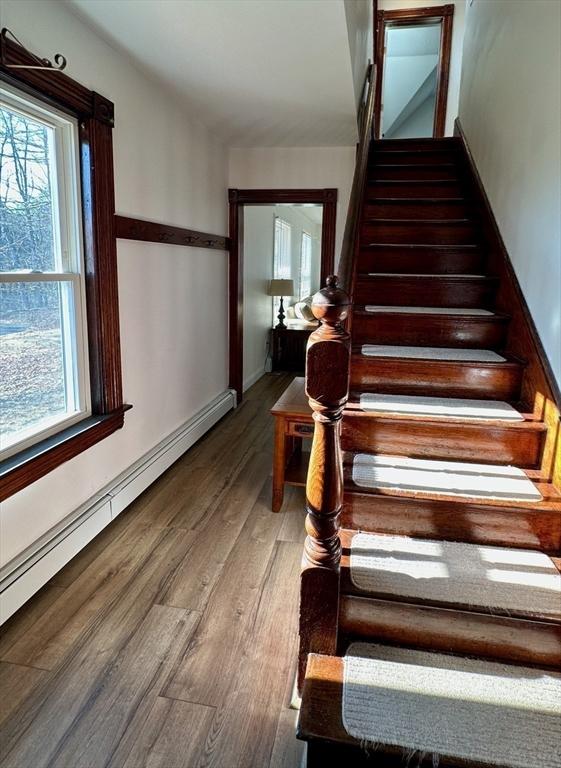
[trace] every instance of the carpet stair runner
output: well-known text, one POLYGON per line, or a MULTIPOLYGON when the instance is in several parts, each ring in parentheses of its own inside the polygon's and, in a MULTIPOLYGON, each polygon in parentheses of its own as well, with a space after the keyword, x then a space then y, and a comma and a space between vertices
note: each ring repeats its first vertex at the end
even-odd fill
POLYGON ((351 393, 342 420, 345 488, 340 537, 342 542, 337 655, 310 654, 302 695, 298 736, 308 742, 307 767, 323 765, 477 768, 561 768, 561 495, 542 462, 548 449, 548 428, 532 402, 523 402, 526 361, 510 353, 506 344, 511 315, 494 307, 499 281, 486 270, 486 239, 466 188, 459 144, 453 139, 376 141, 370 162, 357 254, 352 321, 351 393))

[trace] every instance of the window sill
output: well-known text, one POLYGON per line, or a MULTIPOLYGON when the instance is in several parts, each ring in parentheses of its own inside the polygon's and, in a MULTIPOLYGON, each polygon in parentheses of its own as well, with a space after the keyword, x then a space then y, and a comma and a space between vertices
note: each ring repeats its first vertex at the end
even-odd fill
POLYGON ((124 413, 133 406, 125 405, 122 408, 105 415, 91 416, 63 430, 55 435, 41 441, 0 462, 0 502, 21 490, 64 463, 107 437, 124 425, 124 413))

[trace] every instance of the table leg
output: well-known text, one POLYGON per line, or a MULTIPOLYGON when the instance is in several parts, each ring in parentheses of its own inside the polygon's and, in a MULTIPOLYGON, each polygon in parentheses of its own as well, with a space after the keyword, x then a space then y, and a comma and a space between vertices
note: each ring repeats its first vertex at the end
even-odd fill
POLYGON ((283 503, 284 493, 284 484, 286 463, 285 423, 283 417, 275 417, 275 439, 274 444, 273 467, 272 500, 272 511, 276 513, 280 511, 283 503))

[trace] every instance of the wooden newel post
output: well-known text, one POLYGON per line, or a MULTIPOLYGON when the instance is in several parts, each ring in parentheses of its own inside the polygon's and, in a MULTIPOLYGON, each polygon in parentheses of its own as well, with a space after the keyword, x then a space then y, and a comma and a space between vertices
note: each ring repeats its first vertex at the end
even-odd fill
POLYGON ((329 276, 327 286, 313 297, 312 311, 321 324, 309 338, 306 363, 306 390, 313 413, 315 425, 306 486, 307 508, 306 528, 307 534, 304 550, 301 580, 300 625, 299 687, 303 681, 307 656, 310 652, 332 654, 336 652, 341 548, 339 537, 339 519, 343 501, 343 466, 340 439, 342 413, 348 397, 349 369, 351 345, 350 336, 343 325, 349 310, 350 301, 348 295, 337 286, 337 276, 329 276))

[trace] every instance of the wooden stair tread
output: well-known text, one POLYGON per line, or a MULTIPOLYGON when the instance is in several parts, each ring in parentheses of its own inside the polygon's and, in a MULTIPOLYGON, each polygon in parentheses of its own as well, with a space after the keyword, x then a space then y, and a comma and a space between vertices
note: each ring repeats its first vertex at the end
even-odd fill
POLYGON ((364 315, 369 317, 375 314, 402 314, 425 315, 450 316, 457 316, 463 319, 468 319, 472 317, 479 319, 484 318, 489 320, 496 319, 508 319, 508 315, 500 313, 487 309, 466 307, 462 308, 450 307, 426 307, 383 305, 377 305, 372 304, 359 306, 354 308, 354 315, 359 316, 364 315))
POLYGON ((477 349, 409 346, 379 345, 373 344, 363 344, 360 348, 359 355, 374 358, 382 357, 387 358, 397 357, 403 360, 418 360, 468 363, 472 362, 479 363, 493 363, 498 364, 508 362, 507 359, 493 350, 477 349))
MULTIPOLYGON (((343 685, 345 677, 345 661, 342 657, 314 654, 309 655, 298 726, 298 738, 311 742, 326 742, 336 749, 339 745, 352 748, 348 754, 353 766, 401 766, 411 756, 412 748, 408 745, 385 744, 380 738, 376 739, 376 749, 365 749, 365 739, 352 736, 343 721, 343 685)), ((417 750, 418 766, 424 768, 434 765, 433 754, 438 754, 438 765, 447 768, 489 767, 488 756, 477 759, 456 754, 436 753, 432 750, 417 750)), ((435 677, 430 674, 422 674, 424 665, 418 665, 419 673, 411 675, 413 684, 420 692, 418 705, 409 707, 408 727, 403 732, 405 740, 411 737, 410 724, 414 725, 413 717, 423 727, 428 715, 424 703, 429 701, 424 681, 435 677)), ((512 670, 521 674, 523 668, 500 666, 492 662, 474 661, 477 669, 489 671, 489 694, 490 699, 498 676, 507 674, 512 670)), ((375 689, 382 695, 396 687, 396 668, 389 664, 385 678, 376 674, 376 683, 363 682, 363 690, 375 689)), ((428 729, 429 733, 438 732, 455 702, 462 701, 461 697, 448 698, 445 688, 442 694, 441 720, 428 729)), ((452 738, 450 752, 457 753, 460 742, 472 746, 472 721, 459 729, 457 740, 452 738)), ((519 733, 522 741, 525 736, 525 729, 520 727, 524 715, 520 714, 516 728, 513 723, 498 730, 506 735, 507 749, 511 744, 511 732, 519 733)), ((430 655, 448 665, 454 665, 454 657, 411 651, 410 664, 430 655)), ((390 646, 371 646, 371 650, 381 648, 379 656, 389 658, 393 655, 390 646)), ((467 697, 471 694, 456 682, 453 688, 467 697)), ((536 692, 536 708, 538 712, 543 706, 543 698, 536 692)), ((525 673, 532 686, 535 672, 529 667, 525 673)), ((402 722, 402 718, 386 709, 386 714, 396 722, 402 722)), ((482 706, 483 695, 475 696, 474 707, 482 706)), ((405 685, 400 688, 409 697, 412 692, 411 685, 405 685)), ((541 762, 538 757, 535 762, 529 762, 526 768, 535 768, 541 762)), ((555 749, 555 729, 550 732, 550 741, 555 749)), ((355 653, 363 650, 355 645, 348 650, 355 653)), ((525 709, 512 709, 515 718, 525 709)), ((542 729, 538 727, 535 732, 540 733, 542 729)))
POLYGON ((443 244, 389 243, 385 244, 381 243, 373 243, 369 244, 360 244, 360 250, 377 249, 389 249, 387 250, 410 249, 432 251, 443 251, 447 252, 451 251, 455 252, 459 251, 470 252, 483 249, 480 244, 457 244, 453 245, 443 244))
POLYGON ((495 282, 496 278, 482 274, 474 273, 437 274, 423 273, 406 273, 408 274, 389 272, 369 272, 365 273, 359 273, 357 276, 359 280, 366 280, 380 278, 393 278, 402 281, 414 278, 419 280, 419 282, 429 281, 438 282, 453 282, 476 281, 495 282))
POLYGON ((342 566, 347 569, 347 589, 356 594, 435 606, 445 606, 490 614, 561 623, 561 576, 554 562, 546 555, 538 551, 440 540, 418 539, 410 537, 342 530, 340 534, 344 550, 342 566))
MULTIPOLYGON (((489 508, 511 509, 516 512, 521 509, 525 510, 546 511, 561 513, 561 494, 551 483, 538 480, 532 481, 541 498, 537 500, 533 500, 485 498, 465 495, 447 495, 443 493, 436 494, 425 491, 417 491, 395 488, 385 488, 367 487, 354 482, 352 472, 352 452, 346 451, 344 455, 344 473, 345 491, 349 493, 390 500, 394 498, 406 501, 428 501, 438 504, 461 507, 465 505, 476 507, 489 508)), ((524 470, 526 475, 530 478, 532 474, 524 470)))
POLYGON ((406 395, 395 395, 370 392, 365 392, 350 389, 347 405, 344 412, 354 414, 359 413, 398 418, 430 420, 434 418, 440 419, 444 418, 448 420, 465 419, 503 424, 507 423, 512 425, 531 424, 537 424, 540 428, 545 426, 542 420, 524 403, 513 401, 509 402, 500 400, 406 395), (449 407, 462 408, 485 408, 490 414, 495 406, 509 406, 517 415, 511 419, 484 417, 462 413, 455 418, 451 413, 440 415, 426 410, 426 406, 438 406, 441 402, 448 403, 449 407), (380 398, 383 402, 384 410, 365 410, 361 402, 361 398, 364 394, 370 402, 375 398, 380 398), (401 411, 392 410, 393 401, 400 404, 401 411), (416 408, 417 412, 409 408, 408 405, 416 408))
POLYGON ((368 490, 405 492, 415 495, 433 495, 441 497, 456 497, 468 499, 509 501, 514 502, 539 502, 542 497, 532 481, 524 471, 516 467, 497 464, 415 458, 404 456, 390 456, 378 454, 355 453, 350 461, 351 477, 355 486, 368 490))
POLYGON ((371 417, 429 421, 436 420, 467 421, 471 423, 483 423, 490 426, 497 424, 501 426, 509 426, 515 429, 529 428, 541 431, 546 428, 543 422, 537 420, 533 414, 522 412, 511 404, 504 401, 494 400, 481 400, 466 398, 447 398, 351 392, 345 413, 366 418, 371 417))
POLYGON ((364 223, 373 223, 379 225, 412 226, 436 226, 443 227, 463 225, 473 223, 473 219, 467 217, 451 218, 430 218, 416 217, 408 219, 387 217, 385 218, 379 218, 363 216, 361 220, 364 223))
MULTIPOLYGON (((494 368, 498 367, 517 367, 525 365, 523 361, 505 351, 501 356, 503 360, 471 360, 439 359, 422 357, 408 358, 395 354, 372 357, 362 354, 362 348, 364 345, 353 346, 353 362, 361 361, 374 361, 378 362, 393 361, 400 362, 405 364, 409 363, 413 365, 418 362, 424 362, 433 365, 446 365, 450 363, 460 367, 474 365, 494 368)), ((453 348, 455 352, 460 349, 453 348)))

